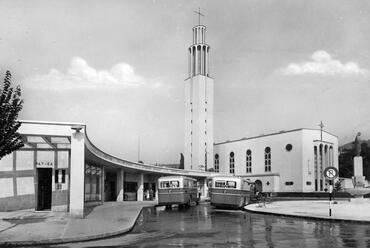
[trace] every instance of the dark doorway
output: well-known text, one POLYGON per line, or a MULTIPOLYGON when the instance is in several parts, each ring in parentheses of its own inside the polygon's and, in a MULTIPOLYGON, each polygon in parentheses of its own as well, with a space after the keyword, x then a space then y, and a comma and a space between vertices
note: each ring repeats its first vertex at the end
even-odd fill
POLYGON ((117 185, 117 174, 114 172, 112 172, 106 171, 105 186, 105 195, 104 200, 107 201, 116 201, 117 199, 116 191, 117 185))
POLYGON ((262 192, 263 188, 262 187, 262 182, 260 180, 256 180, 255 183, 255 191, 258 192, 262 192))
POLYGON ((45 210, 51 210, 52 190, 52 169, 50 168, 38 168, 37 171, 38 184, 37 195, 37 205, 36 210, 40 211, 45 210))
POLYGON ((137 182, 124 182, 124 200, 127 201, 137 201, 137 188, 138 190, 137 182))

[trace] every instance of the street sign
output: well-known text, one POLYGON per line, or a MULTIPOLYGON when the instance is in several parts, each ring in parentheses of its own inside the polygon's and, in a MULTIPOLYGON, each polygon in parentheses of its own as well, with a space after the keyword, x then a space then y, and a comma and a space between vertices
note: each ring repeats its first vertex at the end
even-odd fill
POLYGON ((323 173, 326 179, 331 180, 333 180, 338 177, 338 173, 339 175, 337 168, 333 167, 329 167, 325 168, 325 169, 323 173))
POLYGON ((332 197, 333 180, 338 177, 338 173, 339 175, 337 168, 333 167, 329 167, 325 168, 323 173, 326 179, 329 180, 329 217, 333 216, 332 215, 331 203, 332 197))

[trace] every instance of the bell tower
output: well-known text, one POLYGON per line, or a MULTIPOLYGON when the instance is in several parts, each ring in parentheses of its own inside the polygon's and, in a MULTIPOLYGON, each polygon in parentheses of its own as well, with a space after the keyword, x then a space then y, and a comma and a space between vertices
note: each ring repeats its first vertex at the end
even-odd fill
MULTIPOLYGON (((200 170, 204 171, 213 167, 213 120, 214 84, 213 80, 210 76, 209 67, 209 58, 210 46, 205 42, 206 26, 202 25, 200 23, 192 29, 193 33, 193 40, 192 44, 188 49, 188 77, 185 81, 185 128, 184 161, 184 169, 191 170, 200 170)), ((199 20, 202 13, 196 12, 199 16, 199 20)))

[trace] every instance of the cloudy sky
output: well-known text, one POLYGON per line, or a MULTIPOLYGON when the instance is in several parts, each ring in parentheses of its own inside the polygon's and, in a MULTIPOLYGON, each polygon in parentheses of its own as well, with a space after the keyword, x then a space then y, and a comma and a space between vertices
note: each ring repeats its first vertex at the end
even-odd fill
POLYGON ((177 163, 183 148, 184 92, 183 82, 187 75, 187 48, 192 42, 191 28, 199 21, 193 11, 200 7, 205 16, 202 21, 207 27, 207 42, 211 47, 211 75, 215 80, 215 142, 304 127, 315 129, 322 119, 326 130, 338 136, 341 144, 353 140, 357 132, 361 131, 364 138, 370 138, 370 1, 326 0, 291 0, 177 1, 171 0, 141 1, 109 0, 101 1, 73 0, 58 1, 0 0, 0 72, 2 76, 7 68, 13 73, 14 81, 21 85, 25 102, 20 118, 27 120, 86 122, 89 138, 99 147, 110 154, 137 161, 139 136, 141 147, 140 159, 149 163, 177 163))

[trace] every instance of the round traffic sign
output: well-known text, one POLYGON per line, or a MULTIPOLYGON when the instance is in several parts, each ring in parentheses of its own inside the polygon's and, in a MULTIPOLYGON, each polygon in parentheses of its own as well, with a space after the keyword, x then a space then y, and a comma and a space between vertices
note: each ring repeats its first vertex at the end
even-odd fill
POLYGON ((334 167, 329 167, 325 168, 324 172, 323 172, 326 179, 331 180, 333 180, 338 177, 338 169, 334 167))

